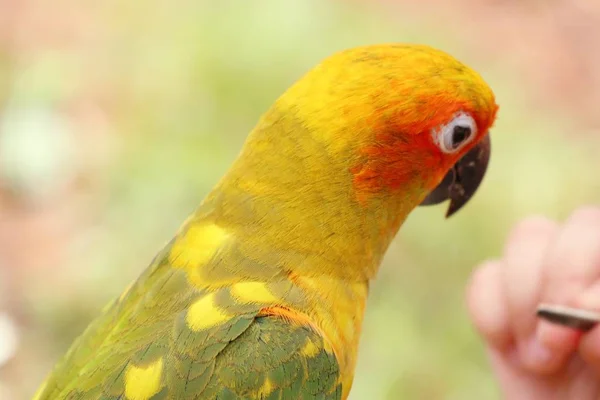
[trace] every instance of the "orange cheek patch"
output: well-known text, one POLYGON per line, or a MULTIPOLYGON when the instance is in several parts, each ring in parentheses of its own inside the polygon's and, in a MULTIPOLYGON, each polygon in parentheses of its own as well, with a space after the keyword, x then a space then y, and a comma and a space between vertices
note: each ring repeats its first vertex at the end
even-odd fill
POLYGON ((384 117, 390 109, 379 110, 377 117, 373 116, 372 128, 377 134, 372 142, 360 149, 360 161, 349 170, 353 177, 353 182, 357 198, 363 204, 372 196, 383 191, 395 191, 418 187, 424 188, 443 177, 451 161, 432 142, 430 132, 436 127, 445 123, 460 110, 473 115, 481 135, 487 131, 495 119, 497 104, 493 110, 480 113, 475 112, 472 105, 460 102, 452 101, 442 94, 436 98, 427 97, 406 103, 404 111, 395 109, 393 115, 384 117), (380 129, 374 121, 379 121, 380 129))
POLYGON ((365 201, 371 196, 383 191, 395 191, 412 186, 422 178, 425 171, 431 171, 439 161, 439 155, 424 135, 405 136, 400 134, 390 133, 384 133, 378 135, 374 144, 369 145, 361 149, 361 161, 350 169, 353 178, 353 182, 357 196, 360 201, 365 201))

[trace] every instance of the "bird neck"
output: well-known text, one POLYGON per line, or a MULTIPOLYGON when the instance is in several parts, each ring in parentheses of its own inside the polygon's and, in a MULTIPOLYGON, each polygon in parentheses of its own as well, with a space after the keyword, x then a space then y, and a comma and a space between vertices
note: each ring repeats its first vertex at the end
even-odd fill
POLYGON ((318 132, 308 131, 305 125, 288 112, 282 113, 275 109, 265 115, 248 139, 240 155, 227 174, 205 200, 199 212, 215 216, 217 224, 234 233, 237 238, 250 244, 246 249, 252 259, 271 260, 277 253, 277 262, 285 269, 294 271, 305 276, 328 275, 356 282, 367 281, 374 277, 384 254, 403 221, 419 200, 420 194, 411 187, 401 194, 381 193, 365 201, 360 201, 355 192, 351 170, 361 157, 357 149, 336 142, 335 149, 324 146, 318 132))

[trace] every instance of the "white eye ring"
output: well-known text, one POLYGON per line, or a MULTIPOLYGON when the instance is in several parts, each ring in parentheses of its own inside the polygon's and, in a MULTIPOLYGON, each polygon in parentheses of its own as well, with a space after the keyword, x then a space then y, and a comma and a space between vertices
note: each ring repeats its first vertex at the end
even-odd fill
POLYGON ((466 144, 473 140, 477 133, 477 126, 472 116, 464 112, 458 112, 450 122, 432 130, 432 135, 434 143, 445 153, 454 153, 461 149, 466 144))

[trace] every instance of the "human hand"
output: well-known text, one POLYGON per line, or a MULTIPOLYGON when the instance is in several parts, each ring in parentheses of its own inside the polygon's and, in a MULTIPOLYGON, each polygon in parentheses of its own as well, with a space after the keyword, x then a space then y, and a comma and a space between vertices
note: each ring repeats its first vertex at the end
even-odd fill
POLYGON ((537 306, 541 303, 555 304, 600 311, 600 207, 584 207, 575 211, 562 225, 543 217, 528 218, 516 226, 508 238, 502 259, 483 263, 474 273, 467 294, 471 318, 486 343, 492 366, 506 399, 549 399, 584 400, 600 398, 600 327, 596 327, 587 333, 543 321, 536 317, 537 306))

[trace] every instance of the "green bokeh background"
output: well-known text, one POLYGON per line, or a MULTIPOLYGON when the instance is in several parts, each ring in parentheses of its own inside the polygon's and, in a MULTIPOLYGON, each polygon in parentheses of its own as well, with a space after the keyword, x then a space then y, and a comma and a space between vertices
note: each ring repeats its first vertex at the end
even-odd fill
POLYGON ((6 97, 12 107, 35 104, 49 109, 90 81, 108 85, 98 106, 108 115, 112 131, 111 160, 96 178, 105 183, 100 193, 87 199, 92 221, 68 246, 66 261, 50 270, 33 270, 18 293, 18 309, 26 316, 19 329, 20 341, 16 358, 0 369, 0 382, 16 399, 29 397, 56 359, 104 305, 135 278, 231 164, 255 121, 290 84, 324 57, 339 49, 378 42, 422 42, 444 49, 478 70, 495 90, 501 109, 492 133, 493 151, 488 175, 471 204, 450 220, 444 220, 444 207, 421 208, 412 214, 391 246, 371 291, 351 399, 495 399, 498 393, 483 352, 483 345, 470 325, 462 297, 472 269, 482 260, 498 256, 511 225, 532 212, 562 219, 577 205, 600 202, 600 179, 596 177, 598 141, 593 135, 573 136, 571 116, 538 107, 528 98, 526 82, 516 73, 509 60, 492 62, 461 43, 460 37, 444 29, 443 18, 368 2, 298 1, 181 1, 174 3, 159 0, 148 2, 104 2, 93 11, 104 32, 97 44, 70 53, 48 50, 26 68, 5 63, 6 97), (60 290, 44 276, 57 271, 68 291, 60 290))

